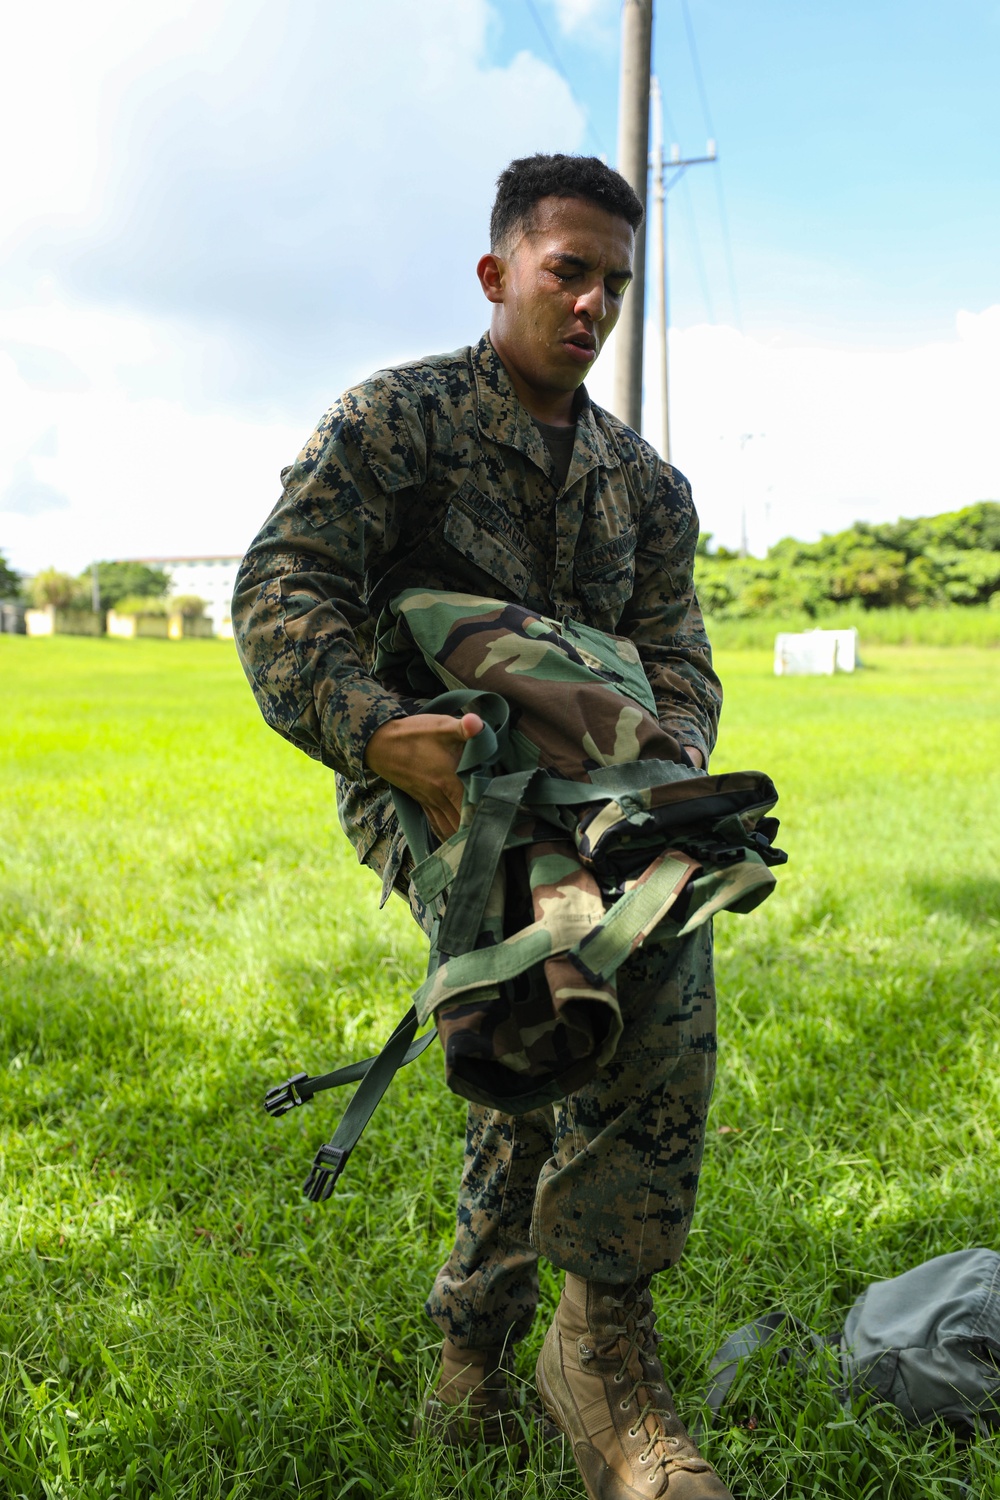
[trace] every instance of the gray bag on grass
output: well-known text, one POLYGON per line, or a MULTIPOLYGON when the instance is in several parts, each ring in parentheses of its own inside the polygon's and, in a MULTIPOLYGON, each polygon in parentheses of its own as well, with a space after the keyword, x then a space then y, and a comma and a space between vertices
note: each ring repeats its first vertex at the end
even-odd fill
POLYGON ((845 1384, 856 1394, 867 1392, 896 1406, 910 1424, 923 1425, 939 1420, 958 1426, 981 1418, 991 1425, 1000 1425, 1000 1255, 995 1251, 979 1248, 938 1256, 891 1280, 874 1283, 858 1298, 848 1314, 842 1338, 841 1363, 845 1384))
POLYGON ((927 1425, 940 1420, 955 1428, 975 1429, 980 1423, 1000 1428, 1000 1253, 980 1247, 939 1256, 890 1280, 874 1283, 854 1301, 841 1336, 824 1339, 786 1312, 774 1312, 730 1334, 709 1366, 713 1381, 705 1397, 711 1421, 719 1414, 746 1359, 773 1341, 779 1332, 795 1331, 797 1343, 778 1352, 782 1363, 807 1359, 812 1351, 828 1347, 838 1354, 843 1399, 867 1395, 895 1407, 910 1425, 927 1425))

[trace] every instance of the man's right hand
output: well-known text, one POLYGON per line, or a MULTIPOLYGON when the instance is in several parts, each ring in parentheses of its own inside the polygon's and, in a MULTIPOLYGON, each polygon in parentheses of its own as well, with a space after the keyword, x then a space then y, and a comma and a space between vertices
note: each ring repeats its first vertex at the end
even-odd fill
POLYGON ((369 739, 364 755, 366 766, 394 786, 407 793, 421 805, 435 834, 445 840, 458 829, 463 793, 456 771, 466 741, 478 734, 483 727, 483 720, 475 713, 467 713, 459 719, 447 715, 419 714, 388 721, 379 727, 369 739))

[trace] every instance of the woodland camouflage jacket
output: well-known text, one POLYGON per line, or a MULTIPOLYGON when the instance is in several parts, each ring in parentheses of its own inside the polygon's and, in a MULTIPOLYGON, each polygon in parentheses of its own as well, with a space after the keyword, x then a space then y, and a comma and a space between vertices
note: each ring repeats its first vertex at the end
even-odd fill
POLYGON ((398 859, 371 859, 391 816, 387 788, 363 766, 364 748, 375 729, 408 709, 372 675, 375 626, 383 605, 402 589, 415 586, 484 595, 629 637, 636 645, 664 727, 707 757, 715 738, 721 694, 692 581, 698 525, 687 482, 629 428, 580 393, 574 453, 565 484, 558 490, 551 456, 486 335, 475 346, 380 372, 347 392, 329 409, 293 466, 283 472, 284 492, 243 560, 234 595, 233 620, 240 658, 266 721, 296 745, 340 772, 341 817, 361 857, 385 868, 387 893, 398 859))

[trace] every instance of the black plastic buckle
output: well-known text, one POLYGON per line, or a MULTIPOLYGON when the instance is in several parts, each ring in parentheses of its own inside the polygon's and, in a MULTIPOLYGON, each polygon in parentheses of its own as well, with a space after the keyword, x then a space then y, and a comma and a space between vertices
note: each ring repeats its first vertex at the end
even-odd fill
POLYGON ((775 846, 774 842, 780 826, 779 819, 771 817, 764 817, 759 819, 750 837, 756 851, 767 865, 779 865, 787 863, 787 853, 775 846))
POLYGON ((726 868, 746 860, 746 849, 742 847, 719 847, 711 850, 709 857, 711 862, 720 867, 726 868))
POLYGON ((326 1200, 332 1195, 336 1181, 346 1165, 350 1152, 350 1148, 339 1148, 329 1144, 323 1144, 317 1153, 310 1173, 303 1186, 304 1195, 312 1202, 321 1202, 326 1200))
POLYGON ((301 1098, 296 1095, 295 1086, 309 1077, 308 1073, 303 1071, 295 1075, 285 1083, 271 1088, 265 1096, 264 1105, 266 1111, 273 1117, 279 1117, 294 1108, 309 1102, 308 1098, 301 1098))

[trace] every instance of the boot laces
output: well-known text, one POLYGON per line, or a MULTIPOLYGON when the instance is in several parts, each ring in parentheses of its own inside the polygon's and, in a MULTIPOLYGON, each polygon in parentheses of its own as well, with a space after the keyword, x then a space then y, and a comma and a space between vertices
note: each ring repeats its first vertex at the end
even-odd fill
POLYGON ((668 1407, 659 1405, 651 1398, 665 1389, 660 1383, 650 1383, 642 1368, 642 1356, 656 1339, 653 1327, 655 1314, 650 1304, 643 1316, 639 1315, 639 1296, 632 1294, 619 1298, 605 1296, 604 1301, 610 1312, 616 1310, 625 1315, 622 1323, 609 1322, 606 1328, 607 1335, 617 1340, 624 1339, 621 1364, 614 1379, 617 1384, 631 1378, 632 1383, 621 1402, 621 1410, 627 1410, 642 1392, 645 1397, 630 1431, 630 1436, 637 1437, 646 1428, 647 1440, 638 1460, 644 1465, 655 1460, 647 1478, 651 1484, 658 1473, 664 1473, 677 1456, 681 1439, 666 1432, 664 1420, 673 1418, 675 1413, 668 1407), (644 1426, 651 1415, 656 1420, 651 1430, 644 1426), (637 1363, 640 1373, 635 1373, 637 1363))

